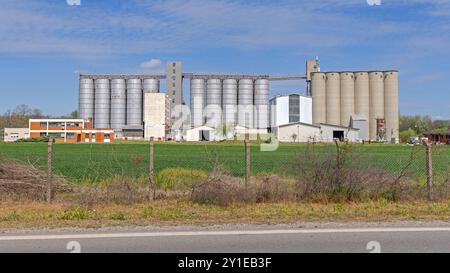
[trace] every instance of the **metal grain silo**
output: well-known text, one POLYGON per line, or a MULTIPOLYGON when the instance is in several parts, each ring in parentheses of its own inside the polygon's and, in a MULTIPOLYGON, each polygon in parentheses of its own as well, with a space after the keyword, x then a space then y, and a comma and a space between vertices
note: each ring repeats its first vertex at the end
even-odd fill
POLYGON ((142 125, 143 121, 142 113, 143 109, 142 104, 143 106, 142 97, 142 84, 140 79, 128 79, 127 82, 127 125, 138 126, 142 125))
POLYGON ((371 140, 377 140, 377 124, 376 119, 385 118, 384 115, 384 76, 383 72, 377 71, 369 72, 369 90, 370 98, 369 119, 369 123, 370 129, 369 134, 371 140))
POLYGON ((94 122, 94 128, 110 128, 110 81, 107 79, 96 79, 95 82, 95 99, 94 122))
POLYGON ((90 118, 94 118, 94 81, 91 79, 86 79, 80 78, 79 83, 79 117, 86 120, 90 118))
POLYGON ((327 108, 326 117, 326 123, 334 125, 340 125, 341 121, 340 116, 340 104, 341 106, 340 97, 340 77, 339 73, 335 72, 329 72, 325 74, 327 79, 326 82, 326 104, 327 108))
POLYGON ((254 128, 253 121, 253 115, 254 111, 253 106, 253 79, 240 79, 238 85, 238 125, 248 128, 254 128))
POLYGON ((340 114, 341 122, 340 120, 340 125, 345 126, 349 126, 350 122, 351 116, 353 116, 355 112, 355 100, 354 93, 355 95, 354 86, 354 76, 353 72, 341 72, 340 75, 340 94, 341 99, 340 114))
POLYGON ((124 79, 112 79, 111 82, 111 127, 116 131, 121 131, 126 124, 126 83, 124 79))
POLYGON ((399 110, 398 87, 398 71, 388 71, 384 73, 384 103, 386 133, 386 137, 388 141, 395 139, 394 142, 395 144, 399 139, 399 110))
POLYGON ((255 107, 254 120, 254 127, 256 128, 265 129, 269 127, 269 80, 265 79, 259 79, 255 81, 254 88, 254 103, 255 107))
POLYGON ((207 125, 211 127, 216 128, 222 123, 222 83, 220 79, 207 79, 206 100, 206 113, 207 125))
POLYGON ((354 72, 355 78, 355 115, 360 117, 364 117, 366 120, 364 128, 362 128, 362 131, 369 136, 370 128, 369 124, 370 110, 369 112, 370 107, 369 86, 369 76, 368 72, 354 72))
POLYGON ((312 102, 313 120, 313 124, 326 123, 326 114, 327 110, 326 105, 326 74, 321 72, 317 72, 315 73, 311 73, 311 88, 312 102))
POLYGON ((143 82, 143 92, 146 93, 159 93, 160 91, 160 81, 157 79, 144 79, 143 82))
POLYGON ((203 111, 204 109, 205 87, 205 79, 191 79, 190 84, 190 102, 191 120, 193 128, 199 127, 204 125, 204 115, 203 111))
POLYGON ((237 86, 237 80, 233 79, 224 79, 223 82, 222 103, 223 113, 223 123, 227 125, 235 126, 237 123, 237 86))

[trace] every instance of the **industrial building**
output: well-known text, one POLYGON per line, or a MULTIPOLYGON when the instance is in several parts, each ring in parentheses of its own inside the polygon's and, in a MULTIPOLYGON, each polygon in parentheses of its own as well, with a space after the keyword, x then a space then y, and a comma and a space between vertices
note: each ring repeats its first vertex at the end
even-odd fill
POLYGON ((122 75, 80 74, 79 115, 84 120, 92 118, 94 128, 113 128, 117 138, 131 139, 154 138, 163 140, 173 138, 179 139, 206 140, 218 139, 211 132, 224 125, 236 131, 254 131, 265 134, 282 126, 296 123, 314 125, 325 129, 324 124, 339 127, 354 129, 362 134, 356 139, 398 142, 398 71, 349 72, 321 72, 317 59, 308 61, 306 65, 306 75, 287 76, 184 73, 182 62, 167 62, 166 74, 122 75), (295 94, 276 97, 270 100, 270 81, 306 80, 307 85, 306 96, 295 94), (180 110, 175 107, 184 105, 183 92, 183 83, 187 79, 190 87, 189 116, 180 122, 180 110), (157 107, 156 104, 162 105, 162 97, 146 95, 160 93, 160 80, 166 80, 166 95, 168 103, 164 103, 165 107, 157 107))
POLYGON ((334 139, 347 140, 351 142, 359 142, 359 129, 348 127, 326 124, 311 124, 299 122, 295 122, 293 123, 285 124, 274 128, 273 132, 277 139, 281 142, 333 142, 334 139))
POLYGON ((27 128, 4 128, 4 142, 12 142, 16 141, 20 139, 26 139, 30 138, 29 129, 27 128))

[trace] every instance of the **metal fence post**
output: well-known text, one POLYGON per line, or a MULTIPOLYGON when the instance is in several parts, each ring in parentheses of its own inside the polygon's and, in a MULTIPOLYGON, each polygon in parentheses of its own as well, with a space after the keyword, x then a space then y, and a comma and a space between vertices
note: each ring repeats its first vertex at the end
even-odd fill
POLYGON ((53 145, 53 141, 51 137, 48 141, 48 152, 47 171, 47 182, 46 197, 47 203, 51 203, 52 201, 52 163, 53 145))
POLYGON ((429 144, 428 139, 423 139, 423 145, 425 146, 426 152, 426 162, 427 182, 427 197, 430 202, 433 198, 433 173, 432 154, 432 147, 430 143, 429 144))
POLYGON ((245 187, 246 191, 248 189, 248 185, 250 178, 250 144, 249 140, 245 140, 244 142, 245 146, 245 187))
POLYGON ((149 167, 149 179, 150 187, 152 191, 153 197, 153 201, 156 197, 156 185, 154 177, 154 145, 153 138, 150 138, 150 142, 149 167))

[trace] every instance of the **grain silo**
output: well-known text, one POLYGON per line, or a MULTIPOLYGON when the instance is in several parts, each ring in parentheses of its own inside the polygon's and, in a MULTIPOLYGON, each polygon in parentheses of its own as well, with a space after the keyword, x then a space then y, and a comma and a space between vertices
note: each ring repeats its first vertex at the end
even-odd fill
POLYGON ((269 124, 269 81, 266 79, 259 79, 255 81, 254 90, 254 106, 255 104, 254 111, 254 127, 260 129, 264 129, 268 128, 269 124))
POLYGON ((326 74, 321 72, 317 72, 315 73, 311 73, 311 89, 312 101, 313 107, 312 105, 313 117, 313 124, 326 123, 326 74))
POLYGON ((340 109, 341 102, 340 99, 340 76, 338 72, 327 72, 326 75, 326 106, 327 110, 326 115, 326 123, 333 125, 340 125, 341 121, 340 114, 341 116, 340 109))
POLYGON ((253 115, 254 111, 253 106, 253 79, 240 79, 238 85, 238 125, 243 127, 250 128, 254 128, 253 123, 253 115))
POLYGON ((79 117, 86 120, 90 118, 94 119, 94 82, 92 79, 88 79, 80 78, 79 85, 79 117))
POLYGON ((361 129, 369 136, 370 129, 369 122, 370 111, 369 82, 369 76, 368 72, 354 72, 355 78, 355 115, 362 117, 366 119, 365 126, 361 129))
POLYGON ((95 99, 94 122, 94 128, 110 128, 110 83, 108 79, 96 79, 95 82, 95 99))
POLYGON ((354 72, 341 72, 340 75, 340 98, 341 102, 340 109, 340 125, 345 126, 349 126, 350 122, 351 116, 353 116, 355 112, 355 101, 354 76, 354 72))
POLYGON ((233 126, 237 124, 237 80, 233 79, 224 79, 223 82, 222 104, 223 112, 223 123, 227 125, 233 126))
POLYGON ((160 81, 157 79, 144 79, 143 82, 143 92, 146 93, 159 93, 160 89, 160 81))
POLYGON ((140 79, 128 79, 127 82, 127 126, 141 126, 143 122, 142 109, 143 111, 142 88, 142 84, 140 79))
POLYGON ((399 112, 398 103, 398 71, 388 71, 384 73, 384 101, 386 136, 386 140, 390 141, 394 138, 393 143, 396 143, 399 139, 399 112))
POLYGON ((126 124, 126 83, 124 79, 112 79, 111 82, 111 126, 116 132, 121 131, 126 124))
POLYGON ((207 79, 206 98, 206 124, 211 127, 216 128, 222 123, 222 84, 220 79, 207 79))
POLYGON ((203 111, 204 107, 205 89, 205 79, 191 79, 190 84, 190 100, 191 118, 191 122, 193 127, 199 127, 204 125, 204 115, 203 111))
POLYGON ((370 103, 369 112, 370 138, 372 140, 377 140, 377 119, 381 119, 385 118, 384 113, 385 106, 384 105, 384 76, 383 72, 379 71, 374 71, 369 73, 369 83, 370 103))

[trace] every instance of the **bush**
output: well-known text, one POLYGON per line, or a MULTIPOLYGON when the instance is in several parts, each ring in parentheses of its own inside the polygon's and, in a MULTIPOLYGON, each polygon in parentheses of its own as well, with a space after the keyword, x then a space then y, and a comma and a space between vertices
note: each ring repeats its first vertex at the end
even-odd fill
POLYGON ((176 168, 167 168, 162 170, 157 173, 156 178, 157 187, 166 190, 185 191, 190 189, 197 183, 208 176, 206 173, 200 170, 194 170, 183 168, 178 167, 176 168))
POLYGON ((76 206, 76 207, 69 209, 63 212, 63 213, 59 218, 63 220, 81 220, 88 219, 90 215, 90 213, 88 210, 84 209, 83 210, 80 206, 76 206))

